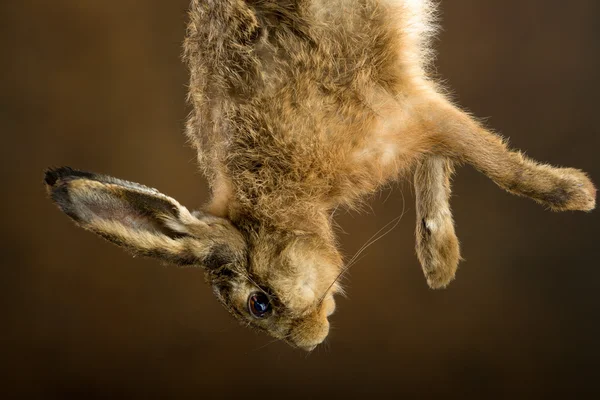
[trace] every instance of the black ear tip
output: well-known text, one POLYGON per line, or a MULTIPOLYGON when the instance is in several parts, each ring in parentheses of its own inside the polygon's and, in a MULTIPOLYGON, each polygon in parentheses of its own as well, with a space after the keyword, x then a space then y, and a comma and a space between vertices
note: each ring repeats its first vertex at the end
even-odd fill
POLYGON ((58 180, 65 176, 66 175, 68 175, 69 170, 72 170, 68 167, 61 167, 59 168, 48 168, 45 172, 45 176, 44 180, 46 184, 50 186, 54 186, 58 180))
POLYGON ((73 179, 77 178, 81 178, 94 179, 95 175, 91 173, 76 170, 69 167, 60 167, 56 168, 48 168, 45 172, 45 176, 44 180, 46 184, 52 187, 60 180, 64 180, 67 178, 73 179))

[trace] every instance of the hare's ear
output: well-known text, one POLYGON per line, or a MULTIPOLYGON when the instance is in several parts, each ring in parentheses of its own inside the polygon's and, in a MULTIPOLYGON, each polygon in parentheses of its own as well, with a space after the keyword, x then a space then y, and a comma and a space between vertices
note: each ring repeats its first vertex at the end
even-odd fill
MULTIPOLYGON (((175 200, 162 194, 156 190, 142 185, 92 173, 77 171, 66 167, 46 171, 45 180, 50 196, 60 209, 73 219, 78 225, 138 254, 157 257, 174 264, 185 265, 203 264, 203 258, 210 254, 209 244, 216 242, 210 238, 200 238, 197 234, 201 227, 208 227, 207 223, 197 218, 175 200), (197 244, 205 242, 206 248, 197 244)), ((205 236, 210 236, 205 228, 205 236)))

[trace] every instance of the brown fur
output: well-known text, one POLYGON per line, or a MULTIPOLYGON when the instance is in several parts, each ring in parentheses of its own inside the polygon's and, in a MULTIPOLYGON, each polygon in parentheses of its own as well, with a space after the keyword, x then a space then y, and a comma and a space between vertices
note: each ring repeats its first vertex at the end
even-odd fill
POLYGON ((449 198, 451 193, 450 184, 450 179, 453 169, 451 162, 444 156, 428 156, 417 166, 414 177, 416 201, 417 227, 416 233, 417 245, 417 254, 430 288, 438 288, 445 287, 454 277, 460 257, 459 244, 455 233, 454 224, 449 204, 449 198))
POLYGON ((323 341, 329 332, 328 316, 335 310, 333 295, 340 290, 337 280, 344 270, 329 216, 336 206, 352 207, 385 184, 413 170, 417 199, 417 253, 431 288, 445 287, 454 277, 460 254, 449 204, 452 163, 468 162, 509 192, 531 198, 553 210, 592 210, 595 205, 595 188, 583 171, 539 164, 507 148, 503 141, 447 100, 440 88, 428 77, 427 70, 432 58, 429 40, 435 32, 435 9, 429 0, 192 0, 184 55, 191 72, 189 99, 194 109, 188 121, 187 136, 198 151, 199 162, 210 183, 213 196, 203 213, 191 213, 171 198, 137 184, 67 169, 48 171, 47 182, 54 201, 80 225, 138 253, 156 256, 177 264, 204 266, 216 296, 237 319, 304 349, 310 350, 323 341), (255 292, 268 296, 272 309, 264 319, 251 316, 247 303, 255 292))

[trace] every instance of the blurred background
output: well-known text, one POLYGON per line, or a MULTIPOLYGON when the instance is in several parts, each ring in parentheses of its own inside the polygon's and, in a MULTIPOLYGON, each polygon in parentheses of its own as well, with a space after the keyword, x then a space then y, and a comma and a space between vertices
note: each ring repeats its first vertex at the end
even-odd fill
MULTIPOLYGON (((328 343, 309 355, 239 326, 214 299, 199 270, 167 268, 150 259, 132 259, 125 252, 76 227, 47 200, 41 181, 45 167, 65 165, 116 176, 156 187, 193 209, 207 201, 207 188, 182 133, 188 108, 185 103, 187 72, 180 59, 188 1, 78 0, 0 1, 1 90, 0 119, 3 196, 0 230, 0 397, 29 396, 40 398, 237 397, 277 396, 315 398, 360 395, 415 398, 542 398, 598 394, 600 315, 600 213, 550 213, 529 200, 511 197, 469 167, 460 167, 454 182, 453 209, 465 259, 452 286, 442 291, 428 290, 414 252, 414 199, 409 185, 384 191, 373 199, 371 213, 339 213, 340 239, 344 253, 350 256, 384 225, 405 210, 400 226, 369 248, 347 279, 348 299, 340 298, 328 343)), ((600 184, 598 97, 600 90, 600 2, 593 0, 561 1, 549 0, 443 0, 443 29, 438 40, 438 74, 450 84, 458 102, 538 160, 584 169, 600 184)))

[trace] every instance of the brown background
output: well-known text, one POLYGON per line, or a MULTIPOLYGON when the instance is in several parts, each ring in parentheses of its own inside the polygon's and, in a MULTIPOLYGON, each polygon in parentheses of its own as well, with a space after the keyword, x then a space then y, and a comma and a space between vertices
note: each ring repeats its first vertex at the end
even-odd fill
MULTIPOLYGON (((2 202, 0 292, 0 391, 46 397, 183 397, 293 395, 318 398, 330 395, 377 394, 385 397, 548 398, 553 394, 588 395, 597 388, 600 328, 599 212, 555 214, 506 193, 468 167, 458 169, 453 206, 465 258, 456 280, 447 291, 428 291, 413 251, 414 201, 409 188, 384 191, 372 201, 373 212, 363 215, 341 213, 341 244, 349 256, 383 225, 407 209, 400 226, 369 249, 348 280, 349 299, 339 299, 329 343, 308 356, 237 325, 214 300, 199 271, 163 267, 151 260, 133 259, 119 249, 73 226, 46 198, 41 182, 44 167, 60 164, 113 175, 154 186, 191 207, 199 207, 207 198, 206 186, 181 132, 188 109, 184 103, 187 73, 179 58, 188 1, 78 0, 0 2, 0 85, 0 131, 2 135, 2 202)), ((444 32, 440 35, 438 71, 450 84, 460 104, 482 117, 531 156, 556 164, 583 168, 600 183, 598 99, 600 88, 600 2, 593 0, 562 1, 538 0, 446 0, 442 2, 444 32)))

